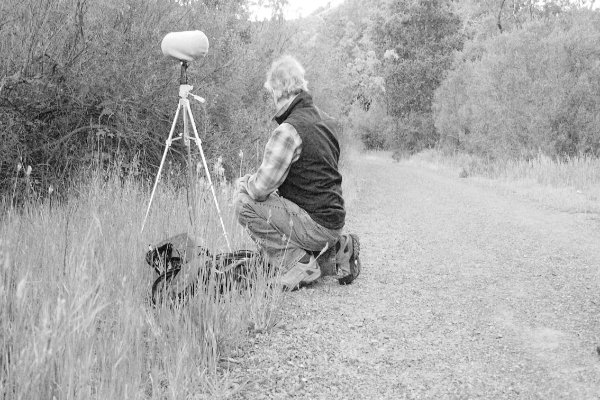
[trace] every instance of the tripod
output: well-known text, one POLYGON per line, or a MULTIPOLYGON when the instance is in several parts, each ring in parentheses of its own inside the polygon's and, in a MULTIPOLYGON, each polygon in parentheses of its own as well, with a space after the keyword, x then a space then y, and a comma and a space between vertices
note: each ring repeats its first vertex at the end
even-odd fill
POLYGON ((165 161, 169 149, 174 141, 182 139, 187 149, 188 179, 188 211, 193 229, 196 226, 195 219, 197 217, 196 196, 194 188, 192 160, 191 155, 191 140, 195 142, 200 152, 207 179, 209 183, 228 249, 231 253, 231 244, 229 240, 215 191, 202 146, 202 142, 198 134, 196 126, 190 106, 188 95, 204 104, 206 100, 189 92, 194 88, 187 81, 187 69, 188 65, 187 61, 181 61, 181 70, 179 94, 180 99, 178 105, 170 131, 169 135, 166 141, 166 145, 154 184, 150 199, 142 225, 140 233, 143 232, 165 161), (184 130, 180 137, 172 138, 179 115, 183 109, 183 114, 184 130), (190 136, 190 124, 193 131, 193 137, 190 136))

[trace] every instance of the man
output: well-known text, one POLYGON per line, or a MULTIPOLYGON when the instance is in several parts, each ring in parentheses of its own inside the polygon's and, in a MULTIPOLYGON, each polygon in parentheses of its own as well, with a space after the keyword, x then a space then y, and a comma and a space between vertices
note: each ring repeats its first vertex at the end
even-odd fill
POLYGON ((238 219, 272 264, 281 268, 281 282, 285 290, 293 290, 304 284, 310 284, 322 275, 314 254, 328 247, 336 246, 336 264, 341 284, 350 284, 360 274, 359 245, 357 235, 342 235, 345 219, 344 202, 341 189, 342 177, 338 169, 340 150, 338 139, 340 128, 338 123, 315 106, 308 91, 303 68, 297 60, 290 56, 284 56, 275 61, 268 72, 265 87, 272 95, 277 111, 274 119, 279 125, 272 133, 267 143, 261 165, 256 173, 240 178, 237 183, 236 208, 238 219))

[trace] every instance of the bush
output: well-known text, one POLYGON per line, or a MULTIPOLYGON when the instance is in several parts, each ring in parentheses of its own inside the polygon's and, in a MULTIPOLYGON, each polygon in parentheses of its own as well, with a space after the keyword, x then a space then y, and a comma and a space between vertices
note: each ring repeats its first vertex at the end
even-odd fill
POLYGON ((434 107, 435 126, 440 133, 440 143, 445 146, 496 158, 531 156, 541 152, 554 157, 579 154, 600 155, 600 40, 600 13, 587 11, 565 13, 560 21, 527 23, 523 29, 469 43, 456 59, 454 67, 435 94, 434 107))
POLYGON ((438 142, 438 135, 434 125, 432 117, 430 113, 411 112, 406 116, 396 122, 397 127, 392 142, 392 147, 396 149, 407 151, 408 153, 413 154, 427 148, 432 148, 438 142))
POLYGON ((364 108, 357 104, 352 105, 349 115, 349 120, 350 126, 354 134, 359 137, 366 149, 375 150, 379 150, 389 148, 393 141, 394 129, 394 124, 392 118, 388 116, 383 106, 378 102, 373 102, 367 112, 364 108))
MULTIPOLYGON (((165 34, 171 31, 201 29, 208 35, 211 48, 205 59, 190 64, 188 72, 189 83, 195 87, 194 92, 206 98, 206 118, 201 106, 192 99, 192 108, 210 163, 222 156, 238 165, 236 154, 245 146, 253 149, 265 122, 248 116, 255 113, 268 116, 266 102, 255 94, 263 82, 269 46, 258 43, 261 33, 244 17, 244 1, 218 2, 190 2, 126 0, 109 0, 98 2, 55 0, 46 2, 6 0, 0 7, 0 127, 3 133, 0 161, 0 190, 11 188, 17 162, 33 167, 32 177, 39 191, 68 184, 70 176, 82 166, 95 162, 101 165, 110 165, 117 159, 138 160, 142 175, 153 176, 161 159, 178 100, 179 63, 161 55, 160 43, 165 34)), ((184 150, 176 141, 169 156, 174 163, 182 162, 184 150)), ((230 174, 239 168, 227 164, 226 172, 230 174)), ((245 154, 254 158, 255 151, 246 150, 245 154)), ((182 131, 181 117, 175 135, 182 131)))

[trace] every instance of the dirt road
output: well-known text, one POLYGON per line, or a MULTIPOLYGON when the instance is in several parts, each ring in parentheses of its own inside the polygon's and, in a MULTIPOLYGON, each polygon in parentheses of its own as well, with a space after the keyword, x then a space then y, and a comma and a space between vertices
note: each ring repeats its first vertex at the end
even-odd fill
POLYGON ((360 174, 361 190, 349 210, 348 230, 358 233, 362 242, 363 273, 353 286, 341 287, 332 279, 289 295, 285 303, 282 327, 254 338, 240 364, 231 365, 231 374, 249 382, 235 398, 364 399, 457 399, 476 398, 499 399, 600 399, 600 358, 596 347, 600 345, 600 220, 598 216, 565 214, 494 192, 457 177, 450 178, 376 155, 361 157, 355 170, 360 174))

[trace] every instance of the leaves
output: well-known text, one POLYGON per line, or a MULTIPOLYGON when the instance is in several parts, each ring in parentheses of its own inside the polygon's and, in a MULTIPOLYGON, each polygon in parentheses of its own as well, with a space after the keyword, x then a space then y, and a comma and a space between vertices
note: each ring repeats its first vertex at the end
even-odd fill
POLYGON ((599 128, 597 116, 600 109, 600 82, 596 76, 600 58, 600 47, 594 37, 599 36, 600 14, 587 11, 565 12, 559 21, 535 21, 525 24, 522 29, 489 38, 484 38, 468 45, 458 57, 454 68, 436 94, 435 107, 436 125, 441 132, 444 145, 497 158, 532 156, 541 152, 554 157, 582 154, 600 155, 600 141, 596 133, 599 128))
MULTIPOLYGON (((236 155, 239 150, 247 148, 248 162, 254 161, 256 140, 263 132, 264 122, 254 115, 269 114, 266 102, 257 96, 269 58, 257 51, 263 33, 246 20, 245 1, 176 2, 165 0, 149 2, 137 0, 108 0, 100 2, 79 2, 27 0, 21 3, 11 0, 0 5, 0 68, 7 76, 0 76, 0 126, 4 136, 0 165, 23 155, 27 163, 48 165, 43 179, 51 180, 58 177, 66 187, 72 175, 89 162, 85 154, 110 154, 109 160, 138 158, 142 175, 153 175, 160 161, 177 103, 179 64, 163 57, 160 51, 160 41, 168 31, 198 29, 198 21, 203 21, 201 28, 209 38, 212 49, 205 58, 191 64, 187 75, 197 94, 207 98, 206 109, 194 103, 192 108, 208 157, 213 160, 222 155, 225 172, 232 175, 237 172, 239 165, 236 155)), ((10 184, 10 174, 4 168, 0 172, 0 191, 10 184)), ((169 155, 176 163, 183 162, 176 147, 169 155)))

